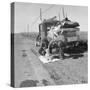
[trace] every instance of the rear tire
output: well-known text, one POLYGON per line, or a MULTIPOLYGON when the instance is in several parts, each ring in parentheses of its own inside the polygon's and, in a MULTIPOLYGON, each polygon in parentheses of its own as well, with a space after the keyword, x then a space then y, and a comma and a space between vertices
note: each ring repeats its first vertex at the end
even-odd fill
POLYGON ((52 41, 49 45, 49 54, 55 56, 53 55, 57 55, 57 53, 60 59, 64 59, 63 44, 64 44, 61 40, 59 41, 52 41))

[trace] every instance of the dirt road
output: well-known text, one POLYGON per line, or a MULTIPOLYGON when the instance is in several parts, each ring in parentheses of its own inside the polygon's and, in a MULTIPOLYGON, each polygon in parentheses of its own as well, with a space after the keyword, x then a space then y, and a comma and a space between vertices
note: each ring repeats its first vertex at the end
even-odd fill
POLYGON ((24 87, 31 86, 29 87, 34 86, 39 86, 56 85, 61 85, 72 84, 76 84, 87 83, 88 81, 88 66, 87 53, 84 53, 83 56, 76 58, 67 58, 63 60, 57 61, 52 63, 44 64, 38 59, 37 55, 34 54, 36 53, 31 50, 34 49, 37 53, 38 48, 35 47, 35 44, 33 40, 27 39, 22 39, 22 37, 20 37, 16 39, 15 44, 15 87, 24 87))

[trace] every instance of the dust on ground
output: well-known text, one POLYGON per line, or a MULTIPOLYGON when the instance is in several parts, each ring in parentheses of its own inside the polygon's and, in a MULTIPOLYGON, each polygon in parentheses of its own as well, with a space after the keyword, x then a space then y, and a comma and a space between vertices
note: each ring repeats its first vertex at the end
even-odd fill
POLYGON ((79 56, 76 58, 71 57, 69 58, 65 58, 67 59, 57 61, 52 63, 44 64, 41 62, 40 61, 36 55, 31 51, 32 47, 36 52, 38 52, 38 48, 35 47, 35 39, 36 35, 31 35, 31 36, 29 35, 25 36, 21 34, 15 34, 15 42, 14 40, 15 46, 15 52, 14 50, 15 56, 15 87, 25 87, 30 86, 28 87, 37 86, 42 86, 55 85, 59 85, 76 84, 81 84, 88 83, 88 56, 87 52, 83 53, 83 56, 79 56))

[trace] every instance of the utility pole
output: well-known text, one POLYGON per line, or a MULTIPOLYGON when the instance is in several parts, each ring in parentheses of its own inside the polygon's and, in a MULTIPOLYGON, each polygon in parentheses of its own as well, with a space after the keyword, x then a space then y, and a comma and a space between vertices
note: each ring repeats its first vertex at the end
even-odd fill
POLYGON ((66 13, 66 19, 67 17, 67 11, 66 13))
POLYGON ((42 11, 40 7, 40 19, 42 23, 42 11))
POLYGON ((65 18, 65 15, 64 8, 62 8, 63 18, 65 18))
POLYGON ((29 33, 29 24, 27 24, 27 33, 29 33))
POLYGON ((60 13, 58 14, 59 18, 59 22, 60 20, 60 13))

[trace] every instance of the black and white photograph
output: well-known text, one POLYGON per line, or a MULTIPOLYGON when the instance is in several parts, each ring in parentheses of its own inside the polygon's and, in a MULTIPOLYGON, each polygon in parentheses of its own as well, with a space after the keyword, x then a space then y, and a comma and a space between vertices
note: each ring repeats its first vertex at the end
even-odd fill
POLYGON ((32 3, 17 2, 14 2, 12 3, 11 4, 11 86, 16 88, 31 87, 51 86, 64 85, 84 84, 88 84, 88 7, 86 6, 71 5, 55 4, 32 3))

